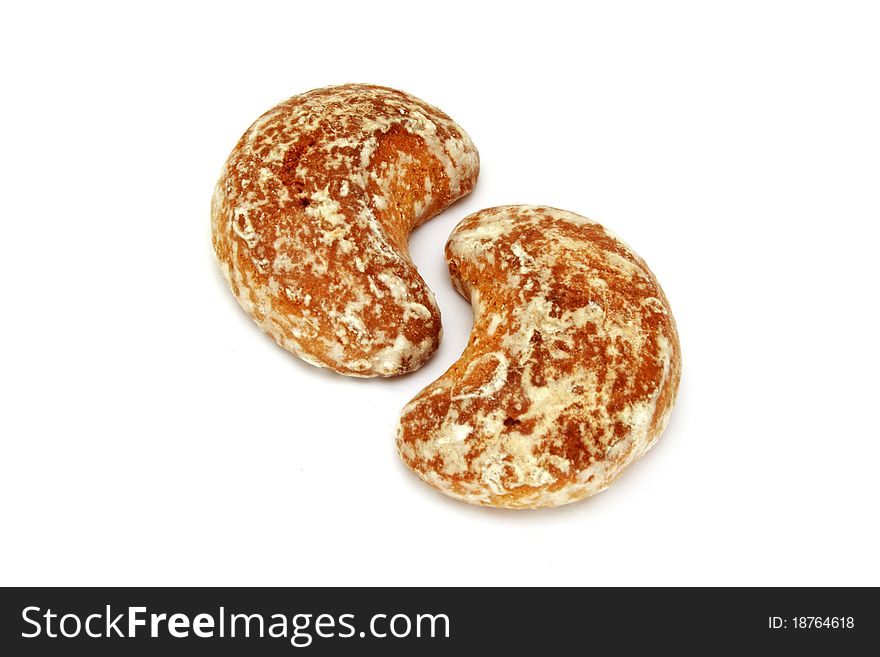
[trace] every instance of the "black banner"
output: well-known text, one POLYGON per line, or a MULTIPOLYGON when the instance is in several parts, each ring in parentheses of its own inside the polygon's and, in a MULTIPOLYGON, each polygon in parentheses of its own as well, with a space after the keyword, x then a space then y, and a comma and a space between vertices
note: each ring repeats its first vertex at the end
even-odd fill
POLYGON ((491 649, 493 654, 546 654, 550 649, 586 654, 599 650, 621 652, 645 646, 672 650, 769 649, 836 654, 874 652, 880 611, 875 589, 809 588, 794 589, 626 588, 622 589, 582 588, 429 589, 425 588, 201 588, 8 588, 2 590, 0 655, 62 655, 74 650, 90 655, 295 654, 334 655, 381 651, 381 655, 447 655, 459 650, 491 649))

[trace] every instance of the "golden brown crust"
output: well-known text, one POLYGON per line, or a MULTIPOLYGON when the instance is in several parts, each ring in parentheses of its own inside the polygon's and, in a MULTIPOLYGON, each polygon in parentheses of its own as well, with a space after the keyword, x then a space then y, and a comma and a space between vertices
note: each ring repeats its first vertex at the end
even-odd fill
POLYGON ((557 506, 603 491, 626 466, 650 448, 666 426, 676 395, 682 367, 676 325, 663 291, 643 260, 598 224, 575 214, 547 207, 507 206, 476 212, 461 221, 447 243, 446 254, 454 285, 473 305, 474 325, 469 344, 459 360, 441 377, 418 394, 403 410, 397 436, 397 447, 405 463, 424 480, 450 496, 475 504, 516 508, 557 506))
POLYGON ((314 90, 291 98, 267 112, 247 130, 229 156, 216 187, 212 203, 212 237, 215 253, 233 293, 248 313, 278 344, 310 363, 352 376, 390 376, 417 369, 438 347, 441 328, 437 303, 408 256, 407 240, 412 229, 473 189, 480 168, 477 151, 464 131, 439 110, 401 91, 375 86, 350 84, 314 90))

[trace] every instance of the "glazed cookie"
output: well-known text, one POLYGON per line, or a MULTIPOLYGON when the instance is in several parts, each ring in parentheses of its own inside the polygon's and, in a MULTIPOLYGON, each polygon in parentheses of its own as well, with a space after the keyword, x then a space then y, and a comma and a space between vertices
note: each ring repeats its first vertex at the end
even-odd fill
POLYGON ((404 92, 376 86, 351 84, 315 90, 293 97, 265 113, 242 136, 224 166, 212 199, 212 242, 221 269, 239 303, 278 344, 309 363, 351 376, 392 376, 420 367, 437 348, 441 331, 439 309, 408 255, 408 236, 413 229, 474 188, 479 169, 479 156, 468 135, 443 112, 404 92))
POLYGON ((601 491, 655 443, 667 424, 676 396, 681 370, 680 348, 675 323, 663 290, 642 259, 599 224, 572 213, 547 207, 505 206, 470 214, 454 230, 445 248, 453 284, 473 305, 474 323, 470 341, 460 359, 441 377, 422 391, 403 410, 397 434, 397 448, 406 465, 425 481, 449 496, 474 504, 514 508, 548 507, 569 503, 601 491))

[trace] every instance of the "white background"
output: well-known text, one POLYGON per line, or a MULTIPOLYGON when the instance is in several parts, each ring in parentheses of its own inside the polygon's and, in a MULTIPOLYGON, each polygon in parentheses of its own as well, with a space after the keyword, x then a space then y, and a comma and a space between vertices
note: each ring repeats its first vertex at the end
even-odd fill
POLYGON ((879 585, 878 472, 880 468, 877 239, 880 216, 880 20, 870 3, 555 3, 288 3, 96 5, 22 3, 2 9, 0 43, 2 59, 2 322, 0 398, 0 584, 154 585, 505 584, 879 585), (398 411, 456 359, 467 341, 471 309, 450 287, 441 248, 456 221, 473 210, 506 203, 550 204, 592 217, 618 233, 648 261, 670 298, 680 331, 685 366, 680 396, 668 430, 655 449, 605 492, 580 504, 539 512, 488 511, 449 500, 422 484, 398 461, 393 439, 398 411), (308 367, 274 345, 239 308, 222 281, 209 246, 209 200, 221 165, 242 131, 265 109, 299 91, 352 80, 399 87, 443 108, 469 132, 481 152, 482 172, 476 191, 412 235, 412 256, 439 299, 446 333, 441 349, 422 371, 396 380, 352 380, 308 367))

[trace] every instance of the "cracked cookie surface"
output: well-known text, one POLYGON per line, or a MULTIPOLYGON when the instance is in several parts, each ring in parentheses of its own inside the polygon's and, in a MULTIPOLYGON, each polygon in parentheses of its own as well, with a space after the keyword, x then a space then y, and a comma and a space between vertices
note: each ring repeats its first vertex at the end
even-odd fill
POLYGON ((460 359, 441 377, 418 394, 402 411, 397 437, 397 448, 406 465, 425 481, 449 496, 474 504, 514 508, 537 508, 570 503, 601 491, 654 444, 666 426, 675 400, 682 367, 676 326, 664 292, 643 260, 602 226, 576 214, 544 206, 505 206, 475 212, 462 220, 450 237, 445 250, 453 284, 473 305, 474 323, 470 341, 460 359))
POLYGON ((318 89, 295 96, 266 112, 243 135, 228 158, 215 189, 211 205, 213 247, 223 273, 235 297, 260 327, 284 348, 311 364, 351 376, 392 376, 420 367, 436 351, 442 329, 435 299, 408 256, 408 238, 412 230, 473 189, 479 172, 479 155, 467 134, 442 111, 402 91, 371 85, 349 84, 318 89))

